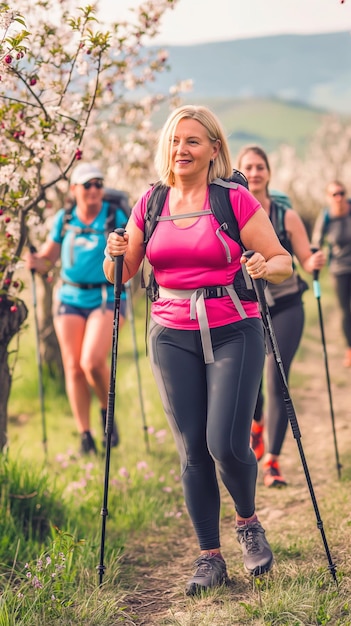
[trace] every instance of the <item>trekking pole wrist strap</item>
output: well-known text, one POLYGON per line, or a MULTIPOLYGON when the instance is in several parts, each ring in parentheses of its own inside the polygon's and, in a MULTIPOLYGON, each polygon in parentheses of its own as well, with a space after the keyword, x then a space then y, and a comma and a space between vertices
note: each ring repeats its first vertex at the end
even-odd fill
POLYGON ((110 255, 107 250, 107 245, 104 250, 104 255, 106 259, 112 262, 116 261, 115 260, 115 258, 110 255))

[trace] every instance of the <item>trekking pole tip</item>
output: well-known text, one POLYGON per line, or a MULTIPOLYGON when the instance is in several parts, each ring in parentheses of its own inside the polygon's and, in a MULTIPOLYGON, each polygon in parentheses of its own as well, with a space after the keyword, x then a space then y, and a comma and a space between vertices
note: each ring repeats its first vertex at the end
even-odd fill
POLYGON ((336 574, 337 567, 335 563, 331 563, 328 567, 328 568, 331 573, 335 583, 336 583, 337 588, 339 586, 337 578, 337 572, 336 574))

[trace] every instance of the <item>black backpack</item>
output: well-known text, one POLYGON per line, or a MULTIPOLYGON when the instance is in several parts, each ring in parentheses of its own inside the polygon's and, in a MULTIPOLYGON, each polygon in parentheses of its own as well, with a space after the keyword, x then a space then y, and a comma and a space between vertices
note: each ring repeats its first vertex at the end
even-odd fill
MULTIPOLYGON (((116 214, 119 209, 124 213, 125 219, 125 223, 120 225, 124 228, 127 223, 131 212, 127 193, 123 191, 105 187, 104 192, 103 200, 108 203, 108 210, 105 225, 105 229, 106 236, 116 228, 116 214)), ((72 218, 72 212, 76 204, 72 203, 65 209, 60 236, 63 238, 67 230, 70 229, 70 221, 72 218)), ((76 226, 74 229, 77 234, 92 232, 95 230, 88 227, 78 229, 76 226)))
MULTIPOLYGON (((223 231, 241 246, 244 251, 244 247, 240 239, 240 235, 237 221, 234 215, 229 196, 229 189, 237 189, 239 184, 248 189, 248 182, 245 176, 239 171, 234 169, 230 178, 222 179, 216 179, 210 184, 209 193, 210 207, 213 214, 219 223, 220 227, 219 230, 223 231)), ((169 188, 169 187, 159 182, 154 185, 147 204, 147 210, 145 215, 144 238, 144 245, 146 246, 157 225, 169 188)), ((246 271, 244 275, 242 268, 236 275, 234 281, 234 288, 241 300, 257 301, 257 299, 251 280, 246 271)), ((158 285, 155 279, 152 268, 150 267, 148 276, 146 276, 146 268, 144 262, 141 278, 141 284, 146 290, 147 295, 152 302, 158 299, 158 285)), ((226 246, 224 239, 222 239, 223 245, 226 246)))
POLYGON ((292 255, 293 255, 292 245, 285 227, 285 216, 286 212, 290 207, 285 204, 276 200, 273 195, 271 201, 270 218, 275 231, 277 235, 282 246, 292 255))

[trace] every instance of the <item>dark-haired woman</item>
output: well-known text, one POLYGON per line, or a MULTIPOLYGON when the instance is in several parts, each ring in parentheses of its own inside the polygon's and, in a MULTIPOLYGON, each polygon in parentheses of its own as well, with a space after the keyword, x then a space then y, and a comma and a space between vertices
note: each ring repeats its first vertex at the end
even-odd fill
MULTIPOLYGON (((326 262, 322 250, 312 254, 307 233, 301 218, 295 210, 285 207, 270 197, 268 188, 271 174, 268 158, 263 149, 258 146, 248 146, 241 151, 238 157, 238 167, 247 177, 250 191, 260 203, 269 217, 284 248, 297 259, 302 268, 311 274, 316 269, 320 270, 326 262)), ((259 461, 264 454, 265 439, 267 439, 267 449, 263 463, 264 484, 268 487, 281 487, 287 484, 281 473, 279 460, 287 429, 288 418, 274 356, 270 348, 267 358, 267 394, 268 398, 267 409, 263 410, 264 402, 261 385, 252 426, 252 446, 259 461), (265 427, 267 437, 262 434, 265 427)), ((286 377, 288 378, 291 364, 299 346, 304 326, 304 314, 302 294, 308 286, 299 276, 295 268, 292 276, 281 284, 269 285, 266 291, 266 295, 286 377)))

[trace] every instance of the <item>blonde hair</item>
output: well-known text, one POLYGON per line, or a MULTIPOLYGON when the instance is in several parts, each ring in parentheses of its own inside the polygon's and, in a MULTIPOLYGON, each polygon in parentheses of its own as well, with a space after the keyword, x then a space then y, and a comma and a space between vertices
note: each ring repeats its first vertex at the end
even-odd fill
POLYGON ((226 178, 230 176, 232 172, 231 158, 228 143, 220 122, 213 112, 206 107, 193 105, 186 105, 176 109, 170 114, 163 127, 159 138, 158 145, 155 157, 155 166, 162 183, 169 186, 174 184, 174 176, 171 166, 172 145, 177 125, 183 119, 193 119, 199 122, 206 129, 209 140, 214 143, 219 140, 220 146, 218 154, 214 161, 209 163, 208 182, 210 184, 217 177, 226 178))

